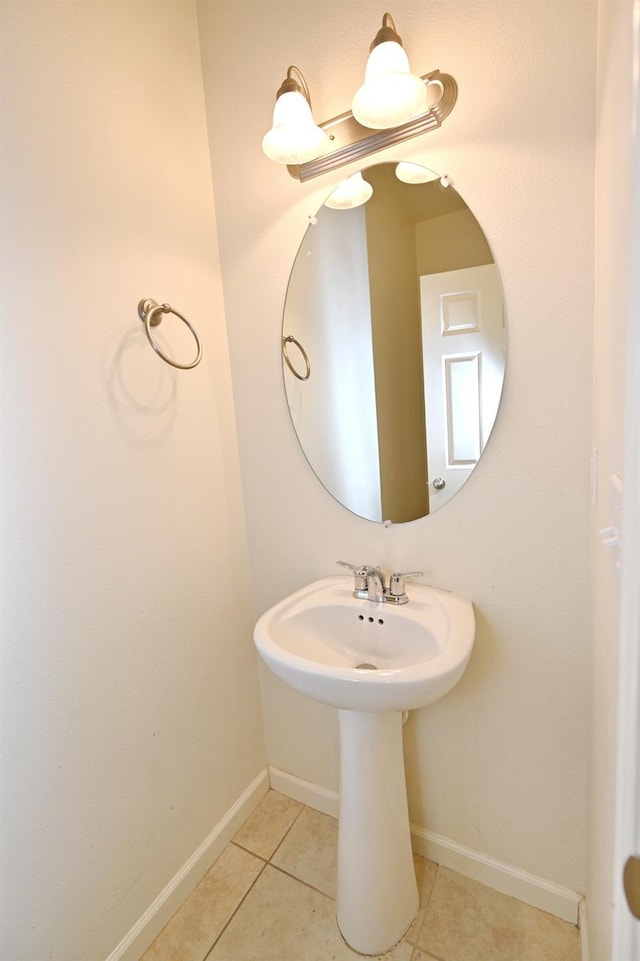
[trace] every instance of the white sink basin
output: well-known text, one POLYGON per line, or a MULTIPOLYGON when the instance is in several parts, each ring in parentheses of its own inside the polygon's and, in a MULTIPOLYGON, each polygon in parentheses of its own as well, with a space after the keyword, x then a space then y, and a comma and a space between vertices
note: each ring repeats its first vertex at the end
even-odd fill
POLYGON ((475 636, 475 619, 471 602, 463 597, 418 583, 408 585, 409 603, 400 606, 353 598, 353 578, 349 575, 335 575, 318 580, 287 597, 265 613, 256 624, 254 638, 260 655, 275 674, 299 692, 317 700, 342 709, 373 712, 407 710, 427 705, 447 693, 461 677, 469 660, 475 636))

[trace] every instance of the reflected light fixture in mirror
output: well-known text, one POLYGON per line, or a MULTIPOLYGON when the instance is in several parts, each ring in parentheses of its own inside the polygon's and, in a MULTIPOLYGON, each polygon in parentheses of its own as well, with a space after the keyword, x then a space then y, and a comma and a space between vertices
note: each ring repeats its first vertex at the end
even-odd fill
POLYGON ((316 125, 311 114, 309 88, 299 68, 290 65, 285 80, 277 92, 272 128, 262 140, 263 151, 270 159, 287 165, 290 175, 301 182, 324 174, 383 149, 438 128, 453 109, 457 98, 457 84, 453 77, 438 70, 419 76, 411 73, 407 57, 390 14, 385 13, 382 26, 373 42, 365 73, 365 82, 353 98, 353 112, 346 112, 316 125))
POLYGON ((262 145, 263 151, 270 159, 283 164, 300 164, 319 157, 329 149, 330 143, 328 135, 316 125, 312 117, 309 90, 303 75, 294 64, 287 69, 287 75, 277 92, 272 127, 263 138, 262 145))
POLYGON ((407 55, 403 48, 401 39, 396 31, 394 21, 389 13, 385 13, 382 25, 371 45, 365 72, 365 82, 355 94, 352 104, 353 117, 363 126, 375 129, 385 129, 397 126, 426 111, 428 106, 426 89, 423 79, 411 73, 407 55))
POLYGON ((347 209, 359 206, 365 203, 371 198, 373 191, 371 184, 364 180, 361 172, 357 172, 350 177, 343 180, 333 192, 332 192, 324 203, 325 206, 335 209, 347 209))
POLYGON ((425 183, 439 178, 438 174, 419 164, 410 162, 399 162, 395 169, 395 175, 401 181, 408 184, 416 184, 425 183))

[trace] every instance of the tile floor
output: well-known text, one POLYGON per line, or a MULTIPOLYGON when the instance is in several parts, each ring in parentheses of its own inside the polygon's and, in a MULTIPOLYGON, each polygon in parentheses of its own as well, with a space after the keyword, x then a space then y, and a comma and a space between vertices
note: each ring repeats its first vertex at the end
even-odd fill
MULTIPOLYGON (((337 929, 334 911, 337 827, 336 820, 271 790, 147 951, 140 961, 356 961, 360 956, 348 948, 337 929)), ((420 911, 410 931, 399 945, 382 957, 388 961, 581 961, 578 928, 417 856, 415 862, 420 894, 420 911)))

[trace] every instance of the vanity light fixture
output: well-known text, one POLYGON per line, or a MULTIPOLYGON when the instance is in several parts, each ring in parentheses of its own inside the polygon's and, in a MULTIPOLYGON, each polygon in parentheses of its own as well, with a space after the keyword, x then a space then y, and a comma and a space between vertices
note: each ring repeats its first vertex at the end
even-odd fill
POLYGON ((308 180, 439 127, 452 110, 457 100, 457 85, 454 77, 436 70, 418 77, 411 72, 391 15, 385 13, 382 26, 373 42, 371 54, 365 73, 365 83, 354 96, 353 112, 346 112, 316 126, 311 115, 309 90, 300 70, 296 66, 289 67, 286 78, 278 91, 272 128, 263 139, 263 150, 270 158, 287 165, 291 176, 301 181, 308 180), (402 110, 392 114, 388 102, 397 103, 397 98, 402 99, 402 110), (371 108, 372 93, 377 106, 371 108), (414 91, 407 97, 406 90, 414 91))
POLYGON ((324 203, 325 206, 335 209, 348 209, 359 206, 367 202, 373 194, 373 189, 371 185, 363 179, 361 172, 358 172, 343 180, 330 195, 324 203))
POLYGON ((287 69, 287 75, 277 92, 272 127, 263 138, 262 147, 265 154, 274 161, 285 164, 300 164, 318 158, 330 148, 330 141, 328 135, 316 125, 312 117, 309 90, 303 74, 294 64, 287 69))
POLYGON ((365 82, 355 94, 352 104, 352 114, 360 124, 368 128, 381 129, 396 127, 425 112, 428 106, 426 87, 422 79, 411 73, 408 59, 390 13, 385 13, 382 26, 372 42, 365 72, 365 82))

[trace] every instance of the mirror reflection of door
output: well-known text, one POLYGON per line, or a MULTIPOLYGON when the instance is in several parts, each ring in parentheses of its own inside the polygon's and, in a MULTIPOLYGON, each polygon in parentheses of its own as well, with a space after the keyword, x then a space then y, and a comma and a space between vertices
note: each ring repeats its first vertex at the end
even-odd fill
POLYGON ((427 455, 429 475, 431 510, 437 509, 439 501, 450 497, 459 490, 477 463, 496 416, 501 392, 504 363, 504 323, 500 283, 494 264, 479 266, 420 276, 420 294, 427 435, 427 455))

